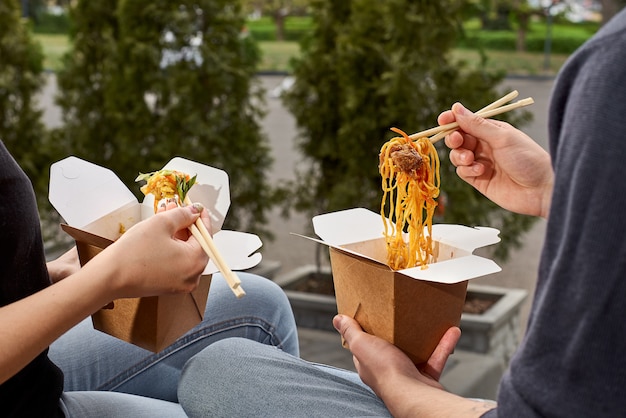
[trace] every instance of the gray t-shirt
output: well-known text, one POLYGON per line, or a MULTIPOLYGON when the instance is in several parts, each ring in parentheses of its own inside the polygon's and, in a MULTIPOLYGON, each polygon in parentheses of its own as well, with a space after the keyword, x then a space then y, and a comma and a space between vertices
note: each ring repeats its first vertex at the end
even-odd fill
POLYGON ((501 382, 498 398, 498 407, 484 416, 531 417, 535 416, 592 417, 624 416, 626 409, 626 11, 623 10, 570 58, 557 78, 551 100, 549 129, 550 151, 555 172, 555 187, 540 266, 537 286, 527 332, 508 372, 501 382))

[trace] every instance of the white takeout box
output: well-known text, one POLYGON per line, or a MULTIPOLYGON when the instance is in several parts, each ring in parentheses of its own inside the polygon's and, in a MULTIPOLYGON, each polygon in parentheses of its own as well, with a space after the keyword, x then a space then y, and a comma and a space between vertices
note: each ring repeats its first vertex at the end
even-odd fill
MULTIPOLYGON (((149 194, 140 204, 135 196, 112 171, 76 157, 71 156, 51 165, 49 200, 68 225, 62 224, 63 229, 75 239, 82 265, 87 262, 138 222, 154 214, 154 198, 149 194)), ((204 271, 200 286, 191 294, 115 300, 112 309, 102 309, 92 316, 95 328, 152 351, 160 351, 202 320, 207 299, 212 274, 219 270, 210 260, 204 271)), ((258 264, 262 257, 257 251, 262 245, 260 238, 254 234, 221 230, 230 202, 229 182, 228 176, 224 171, 176 156, 163 167, 197 176, 196 183, 189 192, 190 200, 203 204, 210 214, 212 234, 216 245, 231 270, 245 270, 258 264)))
POLYGON ((320 215, 313 218, 314 231, 322 240, 314 240, 330 247, 331 262, 338 312, 354 317, 366 332, 376 335, 399 347, 417 364, 426 362, 448 327, 459 325, 466 294, 468 280, 501 271, 500 267, 493 261, 473 254, 474 249, 500 242, 498 229, 483 227, 474 228, 460 225, 436 224, 432 228, 436 259, 425 268, 417 267, 394 271, 388 266, 383 222, 380 214, 361 208, 357 208, 320 215))

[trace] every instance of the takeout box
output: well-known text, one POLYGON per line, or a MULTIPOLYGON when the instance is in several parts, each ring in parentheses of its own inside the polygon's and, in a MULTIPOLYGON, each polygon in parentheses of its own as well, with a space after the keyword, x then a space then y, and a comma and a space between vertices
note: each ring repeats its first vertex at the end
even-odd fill
POLYGON ((313 218, 314 231, 322 239, 317 241, 330 247, 331 264, 338 312, 355 318, 366 332, 378 336, 395 345, 406 353, 416 365, 427 361, 448 328, 459 325, 466 294, 468 280, 500 271, 500 267, 493 261, 472 254, 475 249, 499 242, 499 230, 492 228, 442 224, 433 225, 432 236, 435 243, 436 260, 425 267, 416 267, 393 271, 387 264, 383 222, 380 214, 361 208, 356 208, 317 216, 313 218))
MULTIPOLYGON (((86 263, 138 222, 154 214, 154 197, 148 194, 140 204, 135 196, 111 170, 72 156, 51 165, 49 200, 66 222, 60 226, 76 241, 81 265, 86 263)), ((219 270, 210 260, 204 271, 198 288, 189 294, 178 294, 139 298, 119 299, 92 315, 92 321, 96 329, 154 352, 160 351, 202 321, 210 287, 212 274, 219 270)), ((191 201, 202 203, 210 214, 212 232, 215 244, 226 262, 232 270, 244 270, 259 264, 262 255, 256 251, 263 245, 258 236, 241 232, 221 230, 230 202, 228 175, 224 171, 176 156, 162 168, 176 170, 197 176, 197 182, 188 193, 191 201)))

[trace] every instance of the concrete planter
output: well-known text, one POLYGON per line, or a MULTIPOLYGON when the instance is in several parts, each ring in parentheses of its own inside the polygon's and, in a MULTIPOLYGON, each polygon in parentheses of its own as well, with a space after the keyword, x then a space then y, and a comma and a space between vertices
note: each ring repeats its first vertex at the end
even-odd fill
POLYGON ((337 310, 335 297, 310 291, 303 291, 297 290, 300 284, 309 279, 316 274, 320 274, 327 277, 332 277, 332 273, 330 267, 323 267, 319 270, 313 265, 306 265, 275 278, 274 281, 282 287, 288 297, 292 307, 298 327, 311 328, 320 330, 335 331, 332 322, 332 318, 337 314, 337 310))
MULTIPOLYGON (((520 333, 520 312, 521 306, 528 293, 524 290, 482 285, 469 284, 468 289, 468 299, 476 298, 488 301, 490 305, 487 310, 479 314, 469 313, 462 313, 460 327, 462 331, 462 335, 457 347, 462 350, 489 355, 500 361, 506 367, 517 346, 520 333)), ((313 290, 303 291, 297 289, 314 275, 321 274, 329 278, 333 276, 330 267, 322 267, 319 272, 315 265, 306 265, 275 278, 276 282, 283 288, 290 301, 299 327, 334 331, 332 324, 332 318, 337 312, 335 298, 326 294, 313 293, 313 290)))
POLYGON ((456 347, 473 352, 488 354, 496 358, 501 359, 504 365, 508 364, 519 343, 519 337, 521 332, 520 315, 521 306, 527 296, 527 291, 522 289, 470 284, 468 288, 468 297, 471 295, 493 300, 494 304, 481 314, 462 313, 460 325, 462 335, 456 347))

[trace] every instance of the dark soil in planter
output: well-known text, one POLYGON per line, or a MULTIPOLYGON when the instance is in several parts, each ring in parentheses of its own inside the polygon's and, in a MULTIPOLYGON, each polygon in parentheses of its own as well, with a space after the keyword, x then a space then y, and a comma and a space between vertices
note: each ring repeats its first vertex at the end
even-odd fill
POLYGON ((466 298, 463 310, 464 313, 475 314, 481 314, 488 310, 492 306, 493 306, 501 296, 485 295, 469 292, 468 291, 466 298))
MULTIPOLYGON (((300 280, 285 287, 286 290, 305 292, 331 296, 335 295, 332 276, 324 273, 310 273, 308 276, 300 280)), ((481 314, 488 310, 501 297, 498 295, 489 295, 478 293, 468 292, 466 298, 463 312, 471 314, 481 314)))
POLYGON ((313 293, 330 296, 335 296, 334 285, 333 286, 332 276, 324 273, 310 273, 309 275, 285 287, 284 289, 304 292, 313 293))

